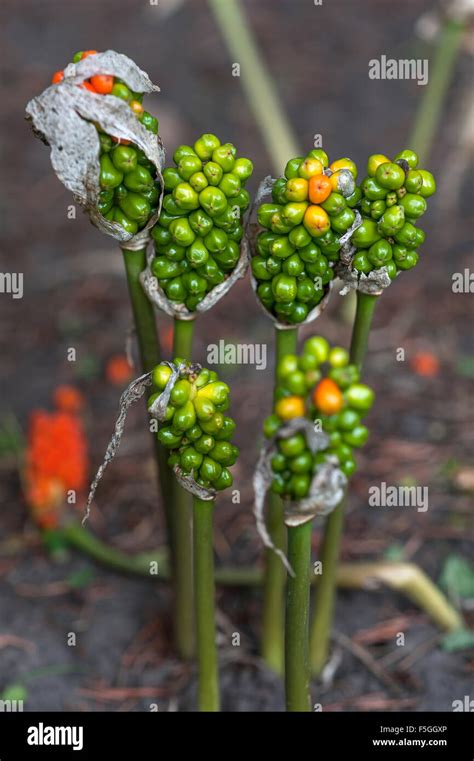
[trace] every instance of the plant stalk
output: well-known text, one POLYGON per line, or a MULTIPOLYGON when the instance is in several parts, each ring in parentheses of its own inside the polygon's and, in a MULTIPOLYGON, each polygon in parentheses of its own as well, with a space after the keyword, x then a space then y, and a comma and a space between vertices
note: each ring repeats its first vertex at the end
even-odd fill
POLYGON ((294 527, 288 527, 288 560, 295 574, 294 576, 289 575, 287 581, 286 619, 285 632, 285 682, 286 704, 287 711, 310 711, 310 697, 309 686, 310 678, 309 655, 309 616, 310 596, 312 520, 302 525, 294 527))
MULTIPOLYGON (((174 622, 175 642, 178 653, 184 659, 189 659, 193 657, 195 650, 194 627, 193 580, 192 514, 192 496, 180 486, 177 480, 173 477, 171 488, 171 496, 172 514, 171 523, 173 552, 172 557, 172 569, 174 593, 174 622)), ((175 317, 174 326, 173 357, 180 357, 190 361, 192 357, 192 345, 194 329, 194 320, 181 320, 175 317)))
MULTIPOLYGON (((403 594, 422 610, 426 612, 437 626, 448 631, 452 631, 463 626, 462 618, 445 596, 421 568, 412 563, 384 561, 373 561, 362 563, 339 564, 336 574, 337 585, 342 588, 353 589, 378 590, 382 584, 403 594)), ((72 522, 59 531, 66 542, 101 564, 120 572, 154 578, 155 574, 159 580, 166 581, 171 577, 167 547, 133 554, 123 552, 103 542, 78 523, 72 522)), ((241 567, 223 566, 215 570, 215 582, 225 586, 258 587, 262 584, 262 573, 255 567, 241 567)), ((316 584, 321 581, 319 576, 311 574, 311 583, 316 584)))
MULTIPOLYGON (((325 526, 320 554, 322 563, 322 573, 318 586, 315 608, 311 627, 310 642, 311 665, 314 675, 320 676, 327 660, 329 652, 337 584, 337 568, 339 559, 344 519, 345 497, 327 518, 325 526)), ((368 295, 357 291, 357 306, 350 347, 350 361, 362 369, 368 345, 368 340, 375 308, 379 296, 368 295)))
POLYGON ((210 6, 233 61, 240 65, 240 77, 245 94, 273 164, 275 172, 279 174, 290 158, 296 156, 299 152, 291 124, 281 104, 275 84, 275 79, 270 73, 262 57, 243 10, 237 0, 209 0, 210 6))
POLYGON ((374 311, 379 297, 362 293, 357 290, 357 302, 355 319, 352 333, 350 351, 350 359, 351 363, 356 364, 360 372, 361 371, 367 350, 368 346, 368 342, 374 311))
MULTIPOLYGON (((284 628, 285 616, 284 607, 286 575, 285 569, 280 559, 273 550, 266 549, 265 554, 265 561, 263 585, 262 644, 262 657, 269 667, 277 673, 282 675, 284 668, 284 628)), ((279 496, 270 491, 267 509, 267 526, 271 539, 277 548, 285 549, 285 534, 283 502, 279 496)), ((282 357, 296 352, 298 333, 297 329, 282 330, 275 328, 275 388, 277 384, 276 369, 282 357)))
MULTIPOLYGON (((161 351, 153 307, 142 288, 139 278, 146 265, 146 248, 136 251, 122 249, 123 257, 139 350, 142 372, 150 372, 161 360, 161 351)), ((170 470, 167 465, 167 455, 154 434, 153 436, 160 488, 167 527, 168 539, 172 547, 170 500, 172 479, 170 470)))
POLYGON ((214 501, 205 501, 194 496, 193 519, 194 557, 194 578, 196 621, 196 632, 198 671, 198 711, 213 712, 219 711, 220 706, 215 619, 215 590, 213 544, 213 517, 214 501))

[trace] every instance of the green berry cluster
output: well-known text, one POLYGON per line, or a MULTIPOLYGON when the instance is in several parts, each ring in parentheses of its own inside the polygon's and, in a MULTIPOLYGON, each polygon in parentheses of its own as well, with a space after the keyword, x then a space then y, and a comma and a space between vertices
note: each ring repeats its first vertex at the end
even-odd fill
MULTIPOLYGON (((213 488, 219 491, 231 486, 234 481, 228 468, 236 462, 240 450, 229 441, 235 429, 235 421, 223 413, 228 409, 230 389, 226 383, 219 381, 217 372, 186 363, 172 389, 164 423, 159 429, 157 436, 162 445, 171 450, 168 463, 171 467, 178 466, 184 474, 192 474, 198 485, 207 488, 213 488)), ((150 396, 149 408, 165 388, 173 371, 167 364, 162 363, 153 370, 153 383, 157 391, 150 396)), ((177 369, 185 361, 180 358, 174 358, 173 363, 177 369)))
POLYGON ((375 154, 368 157, 367 174, 360 185, 361 196, 360 205, 362 224, 352 235, 351 240, 357 250, 352 261, 352 267, 359 272, 366 274, 381 267, 385 267, 391 279, 395 278, 400 270, 408 270, 414 267, 418 261, 417 247, 425 241, 425 232, 415 225, 417 221, 425 212, 427 208, 426 199, 436 191, 436 184, 433 176, 429 171, 418 168, 419 159, 414 151, 405 148, 392 161, 384 155, 375 154))
POLYGON ((244 186, 254 170, 250 159, 238 157, 235 146, 230 143, 222 144, 214 134, 203 134, 192 146, 180 145, 173 156, 175 166, 164 169, 165 196, 159 220, 152 231, 156 254, 151 267, 169 301, 184 305, 193 312, 208 292, 227 278, 240 258, 240 244, 243 234, 242 217, 250 202, 250 197, 244 186))
POLYGON ((115 144, 109 135, 100 132, 99 136, 101 149, 100 158, 100 188, 98 209, 105 218, 120 225, 130 234, 135 234, 146 225, 151 216, 156 212, 160 195, 160 183, 156 179, 156 168, 141 149, 134 145, 115 144))
POLYGON ((370 410, 374 400, 374 393, 371 388, 359 382, 359 372, 356 366, 350 363, 348 352, 339 346, 331 348, 327 340, 320 336, 314 336, 306 340, 300 357, 292 354, 283 357, 277 367, 277 383, 273 413, 264 421, 264 435, 272 438, 286 422, 294 418, 305 417, 313 421, 320 420, 321 429, 329 435, 329 444, 327 448, 314 454, 310 451, 304 433, 298 432, 288 438, 277 438, 277 452, 270 462, 274 473, 271 490, 285 497, 300 499, 307 496, 313 476, 319 465, 325 461, 328 455, 335 456, 343 473, 349 478, 357 469, 352 450, 364 445, 368 437, 368 429, 361 422, 362 417, 370 410))
POLYGON ((328 170, 329 158, 322 149, 314 149, 305 157, 297 157, 290 160, 285 169, 285 176, 276 181, 272 190, 272 203, 263 203, 258 210, 258 223, 265 229, 259 233, 256 242, 256 253, 251 262, 252 272, 257 284, 257 294, 264 307, 282 322, 297 324, 305 320, 309 312, 322 301, 328 283, 334 276, 331 264, 339 259, 340 238, 356 220, 353 209, 362 194, 355 187, 357 172, 355 164, 349 159, 340 159, 332 163, 328 170))

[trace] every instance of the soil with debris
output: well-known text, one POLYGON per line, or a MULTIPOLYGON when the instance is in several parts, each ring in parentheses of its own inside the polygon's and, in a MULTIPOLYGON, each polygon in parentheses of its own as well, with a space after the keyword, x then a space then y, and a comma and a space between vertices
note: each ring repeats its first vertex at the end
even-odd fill
MULTIPOLYGON (((52 173, 47 149, 34 139, 22 117, 26 102, 48 84, 53 71, 63 66, 77 48, 117 49, 132 57, 162 87, 149 109, 159 118, 161 136, 170 148, 209 130, 234 143, 256 163, 252 187, 273 168, 205 0, 164 0, 156 5, 123 0, 117 24, 117 3, 15 3, 5 0, 6 36, 2 98, 5 109, 5 149, 3 158, 5 242, 2 270, 24 272, 24 296, 20 301, 1 293, 0 349, 2 360, 0 395, 3 425, 25 427, 32 408, 49 406, 54 387, 61 383, 77 383, 87 399, 86 421, 93 468, 98 466, 112 429, 121 387, 110 383, 105 374, 106 359, 123 352, 131 320, 120 253, 112 241, 100 235, 80 212, 71 215, 72 199, 52 173), (67 361, 70 347, 76 348, 76 362, 67 361), (91 38, 90 13, 93 7, 95 27, 91 38)), ((473 363, 468 294, 452 294, 452 273, 465 271, 472 248, 472 195, 466 127, 466 91, 470 84, 468 52, 461 54, 429 163, 439 180, 439 189, 422 224, 428 232, 417 270, 401 277, 384 295, 377 308, 365 375, 378 394, 369 422, 372 438, 358 458, 360 468, 354 476, 342 552, 344 561, 410 559, 437 581, 449 554, 472 558, 473 363), (368 508, 368 487, 381 482, 429 486, 429 510, 368 508), (416 372, 418 352, 431 352, 439 359, 440 371, 427 378, 416 372)), ((171 647, 170 592, 166 583, 125 576, 103 569, 75 551, 60 562, 49 557, 21 497, 17 458, 5 446, 1 467, 0 610, 0 693, 13 685, 25 687, 25 710, 151 710, 194 710, 196 681, 194 666, 178 662, 171 647)), ((353 13, 352 3, 261 2, 243 3, 301 145, 309 148, 319 132, 331 157, 349 154, 361 166, 372 151, 396 152, 405 144, 423 88, 412 81, 379 82, 368 79, 368 61, 383 54, 397 58, 431 57, 431 44, 417 36, 420 17, 434 11, 431 0, 404 0, 395 6, 368 0, 353 13)), ((313 686, 313 701, 327 711, 390 710, 452 711, 452 702, 470 694, 474 670, 474 651, 444 652, 437 629, 407 598, 386 589, 368 592, 339 592, 329 682, 313 686), (406 636, 403 647, 396 644, 400 631, 406 636)), ((101 483, 90 526, 101 538, 128 552, 149 549, 166 541, 162 509, 158 503, 150 443, 143 433, 144 411, 138 407, 131 411, 120 453, 101 483)), ((216 563, 261 566, 262 556, 252 514, 251 478, 263 419, 270 407, 271 355, 266 371, 250 366, 223 367, 219 370, 232 387, 232 410, 238 422, 237 442, 244 452, 234 472, 242 503, 236 505, 223 495, 216 512, 216 563)), ((258 659, 258 643, 261 602, 258 589, 218 589, 219 631, 223 708, 230 711, 283 710, 283 684, 258 659), (240 646, 232 646, 234 633, 240 634, 240 646)), ((247 278, 198 323, 194 358, 205 362, 207 346, 218 341, 267 343, 271 354, 271 324, 257 307, 247 278)), ((301 331, 302 338, 316 331, 347 346, 354 302, 336 294, 318 323, 301 331)), ((164 315, 157 318, 166 352, 171 352, 171 323, 164 315)), ((319 529, 314 533, 314 558, 319 543, 319 529)))

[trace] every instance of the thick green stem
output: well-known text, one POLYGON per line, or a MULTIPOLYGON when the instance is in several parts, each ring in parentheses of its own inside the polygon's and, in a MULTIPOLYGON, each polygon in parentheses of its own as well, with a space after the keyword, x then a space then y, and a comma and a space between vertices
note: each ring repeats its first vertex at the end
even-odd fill
POLYGON ((275 84, 275 78, 270 75, 238 0, 209 0, 209 4, 234 62, 239 64, 241 82, 250 107, 278 176, 288 160, 299 153, 295 136, 290 122, 281 104, 275 84))
MULTIPOLYGON (((344 519, 345 497, 327 519, 324 531, 321 550, 322 574, 318 586, 315 609, 311 629, 310 643, 311 663, 312 670, 316 677, 320 675, 328 658, 337 584, 337 568, 339 559, 344 519)), ((374 312, 378 297, 361 293, 357 291, 357 306, 350 347, 350 361, 362 369, 368 345, 368 340, 374 312)))
POLYGON ((287 582, 286 619, 285 634, 285 679, 286 705, 287 711, 310 711, 310 698, 309 685, 310 679, 309 656, 309 613, 310 599, 312 522, 310 521, 302 525, 288 528, 288 560, 294 572, 294 576, 289 575, 287 582))
POLYGON ((319 557, 321 561, 322 573, 318 582, 315 611, 312 622, 310 638, 311 667, 314 674, 320 676, 328 658, 337 584, 337 572, 344 516, 344 509, 345 501, 343 500, 337 506, 327 520, 319 557))
POLYGON ((444 22, 438 41, 434 59, 429 72, 429 84, 425 86, 422 101, 417 113, 416 118, 409 145, 420 157, 420 163, 422 167, 429 154, 438 125, 448 87, 451 80, 458 52, 465 27, 465 22, 447 18, 444 22))
POLYGON ((356 312, 351 341, 350 352, 351 362, 357 365, 360 371, 364 360, 368 346, 368 340, 375 308, 379 297, 362 293, 357 290, 357 303, 356 312))
POLYGON ((153 307, 142 288, 139 278, 146 265, 146 248, 135 251, 123 249, 123 254, 129 291, 143 372, 149 372, 162 360, 153 307))
MULTIPOLYGON (((362 563, 340 564, 337 568, 337 585, 343 588, 356 589, 377 589, 382 585, 388 586, 404 594, 416 605, 430 616, 435 624, 448 631, 452 631, 463 626, 462 618, 428 576, 418 567, 409 563, 393 563, 386 560, 362 563)), ((96 561, 105 566, 124 573, 139 575, 166 581, 171 577, 167 547, 133 554, 125 553, 101 541, 80 524, 70 523, 60 530, 61 536, 69 545, 83 552, 96 561)), ((239 567, 226 566, 215 569, 215 583, 227 586, 259 587, 262 582, 262 573, 256 567, 239 567)), ((320 581, 319 576, 312 574, 310 583, 315 584, 320 581)))
POLYGON ((220 706, 215 618, 215 590, 213 544, 213 517, 214 501, 206 501, 194 497, 193 520, 194 554, 194 583, 195 595, 197 656, 199 676, 198 681, 198 710, 212 712, 219 711, 220 706))
MULTIPOLYGON (((262 644, 262 656, 269 667, 279 674, 283 674, 284 666, 284 597, 286 578, 286 573, 280 558, 271 550, 266 550, 263 587, 262 644)), ((274 493, 270 493, 267 511, 267 527, 275 547, 285 549, 285 530, 283 518, 283 504, 281 498, 274 493)), ((296 352, 298 329, 281 330, 276 329, 275 334, 275 370, 282 356, 296 352)))
MULTIPOLYGON (((171 520, 173 552, 172 560, 173 564, 174 610, 174 623, 175 641, 178 653, 184 659, 191 659, 195 652, 194 629, 193 572, 192 525, 192 496, 180 486, 176 479, 172 481, 172 516, 171 520)), ((194 325, 194 320, 180 320, 175 318, 174 329, 173 356, 191 360, 194 325)))
MULTIPOLYGON (((146 248, 135 251, 123 249, 123 255, 136 333, 138 342, 142 372, 150 372, 161 360, 161 352, 153 307, 142 288, 139 278, 146 265, 146 248)), ((172 479, 170 470, 167 465, 167 456, 165 451, 158 443, 155 435, 153 435, 162 499, 167 525, 168 536, 171 545, 171 526, 170 501, 172 479)))

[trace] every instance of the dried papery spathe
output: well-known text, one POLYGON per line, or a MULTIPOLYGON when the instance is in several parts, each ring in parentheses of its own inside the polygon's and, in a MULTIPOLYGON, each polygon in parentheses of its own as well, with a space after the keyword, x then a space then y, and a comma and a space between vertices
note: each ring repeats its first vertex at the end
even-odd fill
POLYGON ((78 86, 85 80, 97 74, 108 74, 120 78, 136 92, 147 93, 159 90, 142 70, 128 57, 114 51, 107 51, 86 58, 75 64, 69 64, 64 71, 64 78, 60 83, 50 86, 27 104, 26 113, 35 133, 51 148, 51 162, 54 170, 61 182, 73 193, 76 200, 85 209, 94 225, 106 234, 134 249, 144 247, 149 237, 149 229, 156 223, 161 207, 161 198, 156 212, 150 218, 145 227, 135 235, 126 232, 119 224, 107 221, 97 209, 99 191, 99 134, 94 124, 98 124, 103 131, 117 138, 131 141, 141 149, 156 168, 158 181, 163 188, 161 171, 164 161, 164 152, 160 138, 149 131, 140 123, 127 103, 112 95, 101 95, 90 92, 78 86))
POLYGON ((211 289, 193 311, 188 310, 185 304, 173 302, 168 299, 157 278, 152 272, 151 265, 154 258, 154 253, 151 245, 147 258, 147 266, 140 276, 142 286, 148 298, 155 307, 172 317, 182 320, 194 320, 196 316, 209 310, 230 290, 237 281, 245 276, 249 261, 249 244, 245 234, 240 245, 240 256, 238 262, 225 280, 211 289))
MULTIPOLYGON (((287 438, 299 432, 304 434, 309 448, 313 454, 326 449, 330 440, 326 433, 315 429, 313 422, 305 418, 293 418, 282 425, 274 436, 262 448, 254 475, 253 482, 255 498, 254 509, 258 532, 264 544, 277 553, 291 575, 292 570, 284 553, 275 547, 267 531, 264 513, 265 500, 274 476, 270 462, 276 451, 276 442, 278 438, 287 438)), ((319 516, 326 516, 335 508, 342 498, 347 481, 346 477, 340 469, 336 458, 329 456, 318 466, 312 478, 308 496, 300 500, 284 500, 284 519, 287 526, 297 526, 308 522, 319 516)))

